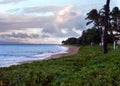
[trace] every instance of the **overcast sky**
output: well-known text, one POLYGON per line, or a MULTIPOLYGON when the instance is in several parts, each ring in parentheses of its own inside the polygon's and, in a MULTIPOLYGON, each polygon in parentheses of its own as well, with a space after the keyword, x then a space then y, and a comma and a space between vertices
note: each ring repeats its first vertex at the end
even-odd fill
MULTIPOLYGON (((78 37, 81 35, 82 31, 86 29, 85 22, 84 18, 89 11, 94 8, 98 9, 102 8, 106 1, 107 0, 0 0, 0 43, 37 43, 35 44, 43 43, 61 43, 62 40, 64 40, 69 37, 78 37)), ((116 6, 120 6, 120 0, 111 0, 111 8, 115 7, 116 6)))

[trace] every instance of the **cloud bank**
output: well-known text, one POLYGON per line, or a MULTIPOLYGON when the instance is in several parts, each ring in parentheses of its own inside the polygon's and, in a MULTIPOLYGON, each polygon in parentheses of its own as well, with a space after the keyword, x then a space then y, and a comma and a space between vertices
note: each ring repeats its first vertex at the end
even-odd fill
POLYGON ((59 43, 64 39, 73 36, 79 37, 81 35, 81 31, 85 28, 84 22, 83 15, 82 11, 80 9, 76 9, 74 5, 67 5, 69 6, 62 7, 50 6, 44 7, 40 7, 24 8, 23 11, 24 14, 23 15, 11 14, 0 14, 0 40, 3 40, 2 38, 4 38, 4 40, 12 40, 13 43, 13 41, 17 42, 17 41, 33 43, 59 43), (30 15, 28 14, 32 12, 39 13, 53 12, 51 13, 55 14, 53 16, 47 15, 49 16, 38 16, 30 15))

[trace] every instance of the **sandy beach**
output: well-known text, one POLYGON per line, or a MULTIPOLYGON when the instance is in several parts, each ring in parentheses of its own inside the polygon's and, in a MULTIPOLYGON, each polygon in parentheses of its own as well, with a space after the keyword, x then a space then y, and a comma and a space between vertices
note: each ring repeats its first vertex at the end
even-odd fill
POLYGON ((64 56, 66 56, 73 55, 78 53, 79 47, 75 46, 66 45, 65 47, 68 47, 68 51, 67 49, 66 53, 62 53, 53 55, 50 57, 44 60, 46 60, 56 58, 60 58, 64 56))
POLYGON ((69 50, 65 51, 66 53, 55 54, 47 58, 41 60, 31 61, 20 62, 20 64, 29 63, 40 61, 53 59, 57 58, 61 58, 65 56, 68 56, 73 55, 78 53, 80 47, 67 45, 61 45, 69 48, 67 49, 69 50))

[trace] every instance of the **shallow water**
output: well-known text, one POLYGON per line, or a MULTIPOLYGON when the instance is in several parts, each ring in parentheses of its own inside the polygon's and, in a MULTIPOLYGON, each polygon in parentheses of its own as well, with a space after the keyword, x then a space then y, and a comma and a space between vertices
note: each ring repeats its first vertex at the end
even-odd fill
POLYGON ((24 44, 26 45, 21 44, 23 45, 18 44, 18 45, 16 44, 14 45, 0 45, 0 67, 10 67, 8 66, 19 64, 21 62, 27 61, 40 60, 50 57, 52 55, 61 53, 65 53, 65 51, 69 48, 61 46, 60 45, 50 44, 46 44, 32 45, 28 44, 30 45, 24 44))

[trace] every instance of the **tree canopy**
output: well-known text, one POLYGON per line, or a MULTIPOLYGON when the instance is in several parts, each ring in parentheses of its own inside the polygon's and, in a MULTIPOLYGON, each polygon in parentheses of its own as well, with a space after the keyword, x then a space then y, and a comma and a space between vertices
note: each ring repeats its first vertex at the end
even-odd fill
MULTIPOLYGON (((87 45, 92 43, 93 44, 99 44, 101 41, 101 37, 103 34, 103 30, 105 27, 104 28, 105 24, 105 5, 103 8, 99 10, 95 9, 92 9, 88 14, 87 12, 87 17, 85 18, 86 22, 87 20, 86 25, 93 24, 93 26, 92 27, 88 29, 83 31, 81 36, 78 38, 72 37, 67 39, 67 40, 61 42, 64 44, 76 44, 83 45, 87 45)), ((119 7, 115 7, 109 12, 108 17, 108 25, 107 34, 108 32, 107 37, 107 42, 109 43, 113 43, 114 40, 116 35, 115 32, 118 33, 120 33, 120 11, 119 7)))

